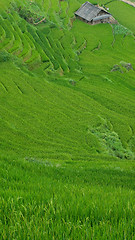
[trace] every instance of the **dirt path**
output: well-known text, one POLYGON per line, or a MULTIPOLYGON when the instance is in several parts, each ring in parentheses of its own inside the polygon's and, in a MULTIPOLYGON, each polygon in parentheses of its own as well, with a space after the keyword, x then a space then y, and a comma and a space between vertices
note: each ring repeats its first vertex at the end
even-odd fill
POLYGON ((132 2, 128 0, 120 0, 122 1, 134 7, 135 7, 135 2, 132 2))

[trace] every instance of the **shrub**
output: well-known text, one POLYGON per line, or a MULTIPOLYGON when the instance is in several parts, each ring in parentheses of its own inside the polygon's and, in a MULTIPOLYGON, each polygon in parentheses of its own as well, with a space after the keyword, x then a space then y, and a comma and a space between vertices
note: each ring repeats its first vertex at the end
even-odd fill
POLYGON ((5 62, 9 61, 11 57, 10 56, 10 55, 7 51, 3 50, 1 51, 0 52, 0 62, 5 62))
POLYGON ((111 72, 118 71, 122 73, 124 72, 122 71, 120 66, 118 65, 114 65, 112 69, 111 68, 111 72))
MULTIPOLYGON (((34 23, 39 21, 43 19, 45 17, 41 15, 43 13, 39 13, 38 9, 39 11, 39 9, 31 7, 30 7, 27 3, 25 7, 19 6, 19 7, 12 5, 13 9, 17 12, 18 12, 19 16, 25 20, 30 23, 34 23)), ((36 4, 34 4, 35 6, 36 8, 36 4)))
POLYGON ((124 34, 122 35, 132 34, 132 32, 130 30, 123 26, 119 24, 113 24, 112 27, 113 25, 113 30, 114 34, 124 34))
POLYGON ((134 159, 134 155, 132 151, 124 148, 120 139, 117 133, 113 131, 109 128, 109 124, 105 122, 106 123, 102 124, 98 127, 91 130, 91 134, 92 133, 99 139, 100 143, 104 146, 105 150, 106 151, 111 155, 115 156, 122 159, 134 159))
POLYGON ((131 64, 132 63, 127 63, 123 61, 120 62, 120 63, 122 67, 126 68, 128 71, 131 70, 133 70, 133 68, 131 64))

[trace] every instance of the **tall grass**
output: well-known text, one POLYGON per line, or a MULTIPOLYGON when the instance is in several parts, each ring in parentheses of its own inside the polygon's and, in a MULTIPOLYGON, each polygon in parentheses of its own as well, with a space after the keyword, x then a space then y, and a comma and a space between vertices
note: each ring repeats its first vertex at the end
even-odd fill
POLYGON ((134 162, 130 162, 130 168, 127 169, 127 162, 102 161, 82 162, 65 162, 64 164, 61 162, 54 163, 42 162, 42 160, 35 160, 31 162, 24 160, 19 161, 17 160, 1 159, 1 166, 3 170, 1 192, 1 235, 2 239, 13 238, 20 239, 25 238, 46 239, 78 239, 76 238, 85 239, 123 239, 124 236, 127 239, 134 239, 134 203, 134 172, 130 169, 134 168, 134 162), (131 184, 130 177, 133 181, 131 184))

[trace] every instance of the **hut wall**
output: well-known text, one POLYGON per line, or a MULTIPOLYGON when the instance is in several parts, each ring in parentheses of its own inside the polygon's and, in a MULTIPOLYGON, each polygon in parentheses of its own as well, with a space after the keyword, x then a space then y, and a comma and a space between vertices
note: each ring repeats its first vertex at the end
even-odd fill
POLYGON ((92 24, 95 25, 101 23, 101 20, 96 20, 98 21, 92 21, 92 24))
POLYGON ((76 18, 86 23, 87 23, 91 24, 91 22, 90 22, 85 19, 81 17, 76 15, 76 18))
POLYGON ((99 16, 107 14, 107 12, 105 12, 105 11, 101 9, 101 11, 96 15, 99 16))

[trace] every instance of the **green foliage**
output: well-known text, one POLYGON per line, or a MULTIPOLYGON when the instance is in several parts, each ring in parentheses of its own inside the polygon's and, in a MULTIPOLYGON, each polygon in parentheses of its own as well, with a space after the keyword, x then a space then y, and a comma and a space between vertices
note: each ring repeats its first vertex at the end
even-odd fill
POLYGON ((111 68, 111 72, 120 71, 118 72, 123 73, 126 68, 127 71, 132 70, 133 70, 133 68, 131 64, 132 63, 126 63, 128 62, 121 61, 119 65, 118 64, 114 65, 112 69, 111 68))
POLYGON ((112 27, 113 25, 113 30, 114 34, 122 34, 123 35, 132 34, 132 32, 130 30, 123 26, 119 24, 113 24, 112 27))
POLYGON ((118 65, 114 65, 112 69, 111 68, 112 73, 114 71, 118 71, 122 73, 123 73, 123 72, 120 66, 118 65))
POLYGON ((124 158, 129 159, 134 159, 134 153, 130 150, 125 149, 122 144, 120 139, 117 133, 111 129, 109 127, 106 121, 104 119, 104 124, 102 124, 98 127, 91 130, 92 133, 97 136, 101 143, 105 148, 106 151, 111 155, 124 159, 124 158))
POLYGON ((41 11, 37 4, 33 2, 30 2, 26 3, 23 7, 23 3, 22 5, 19 4, 11 3, 11 11, 12 9, 18 12, 19 16, 25 20, 30 23, 34 23, 38 22, 44 18, 45 17, 41 15, 41 11))
POLYGON ((127 63, 123 61, 120 62, 120 63, 122 67, 126 68, 128 71, 131 70, 133 70, 133 68, 131 64, 129 63, 127 63))
POLYGON ((0 53, 0 62, 6 62, 10 60, 11 58, 10 54, 6 51, 5 50, 1 50, 0 53))

